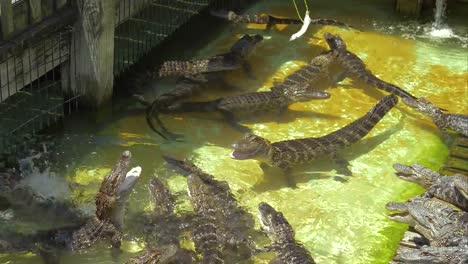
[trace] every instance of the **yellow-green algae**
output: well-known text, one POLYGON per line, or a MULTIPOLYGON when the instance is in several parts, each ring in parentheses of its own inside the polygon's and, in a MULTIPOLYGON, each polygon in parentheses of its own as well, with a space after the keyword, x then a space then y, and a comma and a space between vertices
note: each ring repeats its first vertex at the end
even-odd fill
MULTIPOLYGON (((363 140, 342 152, 350 162, 353 175, 344 182, 337 180, 332 163, 326 159, 317 160, 312 165, 297 169, 293 175, 298 184, 298 189, 285 188, 285 178, 272 175, 264 175, 256 162, 251 160, 237 161, 230 158, 230 144, 242 136, 213 114, 181 114, 162 117, 169 128, 185 135, 187 143, 168 143, 161 140, 147 127, 143 114, 121 118, 99 131, 99 135, 117 137, 121 144, 102 144, 95 153, 82 158, 67 177, 72 181, 87 187, 79 194, 89 200, 98 188, 102 178, 115 162, 122 151, 128 149, 132 151, 135 165, 143 166, 142 176, 131 197, 126 216, 127 233, 123 256, 118 259, 122 263, 142 247, 142 231, 135 227, 135 215, 151 210, 146 186, 151 176, 156 175, 166 180, 171 190, 178 194, 178 212, 182 213, 192 209, 185 192, 187 187, 183 176, 167 168, 160 155, 167 154, 192 160, 204 170, 219 179, 228 181, 241 204, 255 215, 258 202, 267 201, 284 214, 296 230, 296 237, 306 245, 318 263, 388 263, 396 248, 406 226, 387 220, 385 204, 390 201, 403 201, 424 191, 415 185, 395 178, 392 165, 397 162, 409 164, 418 162, 433 169, 439 169, 449 151, 440 138, 441 134, 429 119, 400 103, 363 140)), ((417 96, 425 97, 450 112, 467 114, 468 70, 462 49, 450 48, 449 57, 432 46, 422 42, 376 32, 361 32, 333 27, 312 27, 304 37, 294 42, 286 41, 296 28, 282 26, 271 32, 250 58, 257 80, 249 80, 240 70, 229 74, 226 79, 243 90, 224 91, 214 89, 194 99, 207 100, 248 91, 267 90, 275 81, 280 80, 307 62, 326 47, 321 35, 327 31, 341 35, 350 49, 361 57, 371 71, 381 78, 400 86, 417 96)), ((289 109, 306 112, 301 114, 287 113, 278 121, 273 115, 244 122, 256 133, 272 141, 324 135, 353 121, 367 112, 385 93, 358 81, 347 79, 329 91, 333 96, 328 100, 295 103, 289 109)), ((256 25, 239 26, 234 34, 228 30, 199 52, 198 57, 223 51, 244 33, 259 33, 256 25)), ((112 259, 106 243, 101 243, 82 254, 67 254, 62 263, 108 263, 112 259)), ((249 12, 261 10, 289 16, 296 16, 291 6, 280 9, 277 5, 255 5, 249 12)), ((0 262, 23 263, 38 263, 38 257, 14 254, 0 256, 0 262)), ((273 254, 262 254, 254 258, 255 263, 268 263, 273 254)), ((312 13, 316 18, 321 10, 312 13)), ((187 241, 183 241, 189 247, 194 247, 187 241)))

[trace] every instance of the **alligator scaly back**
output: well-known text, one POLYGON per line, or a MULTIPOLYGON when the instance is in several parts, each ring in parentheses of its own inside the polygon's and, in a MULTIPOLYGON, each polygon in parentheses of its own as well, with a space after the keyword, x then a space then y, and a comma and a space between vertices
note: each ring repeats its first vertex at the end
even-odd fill
POLYGON ((356 55, 347 49, 345 42, 338 35, 334 35, 329 32, 324 33, 324 37, 331 50, 332 50, 336 53, 336 57, 340 64, 342 64, 347 70, 350 75, 368 84, 376 87, 383 90, 397 95, 402 98, 406 98, 417 99, 408 92, 393 84, 384 81, 375 76, 371 71, 367 69, 365 63, 356 55))
MULTIPOLYGON (((239 15, 232 11, 210 11, 211 15, 236 23, 267 24, 266 29, 268 30, 274 25, 288 25, 292 24, 297 25, 304 24, 300 19, 288 18, 281 18, 266 14, 239 15)), ((351 28, 350 26, 342 22, 331 19, 326 19, 319 18, 311 20, 311 24, 326 25, 344 26, 345 27, 351 28)))
POLYGON ((167 61, 163 62, 163 63, 159 69, 159 77, 163 78, 164 77, 176 76, 187 75, 195 75, 209 71, 208 70, 208 65, 210 60, 196 60, 194 61, 167 61))

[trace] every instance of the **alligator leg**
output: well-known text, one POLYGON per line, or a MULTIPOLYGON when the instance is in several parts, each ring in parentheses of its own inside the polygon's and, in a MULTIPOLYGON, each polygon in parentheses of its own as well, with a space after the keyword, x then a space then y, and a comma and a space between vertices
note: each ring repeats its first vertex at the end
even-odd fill
POLYGON ((249 62, 245 61, 242 63, 242 67, 245 73, 250 79, 255 80, 256 80, 256 78, 253 73, 252 67, 249 62))
POLYGON ((227 122, 236 130, 242 133, 248 133, 252 131, 249 128, 239 124, 236 119, 233 113, 229 112, 230 111, 221 110, 221 113, 227 122))
POLYGON ((455 189, 459 191, 459 193, 466 199, 464 200, 468 200, 468 183, 466 180, 466 176, 462 175, 456 175, 451 177, 456 177, 453 182, 455 189))
POLYGON ((352 176, 352 172, 351 171, 348 167, 350 166, 350 163, 339 155, 337 151, 335 150, 333 150, 330 155, 337 167, 336 169, 339 174, 342 174, 346 176, 352 176))

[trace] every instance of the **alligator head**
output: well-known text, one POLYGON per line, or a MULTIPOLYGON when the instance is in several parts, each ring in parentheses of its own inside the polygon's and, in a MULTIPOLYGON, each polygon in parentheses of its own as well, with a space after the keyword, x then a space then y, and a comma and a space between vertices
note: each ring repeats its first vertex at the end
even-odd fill
POLYGON ((259 218, 262 228, 274 242, 286 241, 294 241, 295 232, 289 223, 286 219, 281 212, 277 212, 274 208, 265 202, 261 202, 258 207, 259 213, 259 218))
POLYGON ((468 216, 465 214, 458 214, 455 210, 445 203, 437 200, 426 198, 416 197, 405 203, 391 203, 387 204, 387 209, 401 211, 402 213, 390 216, 390 219, 401 222, 407 223, 414 227, 417 232, 421 234, 431 242, 432 246, 434 241, 437 244, 447 246, 452 245, 462 237, 467 235, 461 231, 459 224, 459 218, 468 216))
POLYGON ((154 211, 157 216, 163 216, 172 214, 174 209, 175 201, 174 197, 162 182, 157 178, 153 178, 150 182, 149 187, 150 195, 151 199, 154 204, 154 211))
POLYGON ((282 95, 287 98, 291 102, 303 102, 308 101, 314 99, 328 99, 331 95, 327 92, 322 91, 318 91, 311 89, 308 85, 298 84, 299 85, 285 86, 281 85, 272 87, 271 91, 282 95))
POLYGON ((346 44, 345 43, 341 37, 337 35, 334 35, 328 32, 325 32, 323 36, 329 46, 331 50, 345 51, 347 48, 346 44))
POLYGON ((403 203, 391 202, 386 204, 386 208, 387 210, 396 211, 396 213, 390 214, 389 219, 407 224, 414 227, 416 224, 415 219, 410 215, 408 207, 406 203, 403 203))
POLYGON ((231 48, 231 53, 237 54, 239 57, 244 58, 252 51, 256 44, 263 40, 263 38, 261 35, 257 34, 253 36, 246 34, 234 44, 231 48))
POLYGON ((251 159, 255 159, 261 161, 268 161, 270 158, 272 150, 271 142, 266 139, 256 135, 250 133, 246 133, 242 139, 231 145, 234 149, 230 156, 235 159, 240 160, 251 159))
POLYGON ((420 112, 427 115, 432 117, 443 114, 442 109, 434 105, 430 102, 424 98, 419 98, 415 99, 404 97, 403 96, 402 101, 402 102, 420 112))
POLYGON ((136 183, 141 173, 141 167, 136 167, 129 170, 131 155, 130 151, 124 151, 121 156, 118 162, 113 169, 104 179, 95 200, 96 206, 96 216, 103 221, 110 221, 118 228, 122 226, 124 206, 129 194, 136 183))
POLYGON ((427 189, 434 184, 435 180, 441 175, 432 171, 427 168, 416 163, 410 166, 399 164, 394 164, 393 167, 396 171, 396 175, 401 179, 415 183, 420 185, 427 189))

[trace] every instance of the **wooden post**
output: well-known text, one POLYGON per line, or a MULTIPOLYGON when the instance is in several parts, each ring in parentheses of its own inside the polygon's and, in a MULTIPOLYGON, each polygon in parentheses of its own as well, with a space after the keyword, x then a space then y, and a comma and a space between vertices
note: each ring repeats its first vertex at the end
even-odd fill
POLYGON ((92 108, 97 108, 106 103, 110 102, 113 91, 113 80, 114 44, 115 6, 115 0, 77 0, 78 8, 80 12, 80 17, 77 22, 78 24, 75 28, 81 29, 74 32, 73 41, 77 45, 75 49, 75 54, 72 54, 72 63, 72 67, 76 72, 76 77, 72 82, 71 89, 84 92, 85 96, 85 103, 92 108))
POLYGON ((41 0, 28 0, 30 13, 31 15, 30 23, 32 24, 36 23, 40 21, 42 17, 42 13, 41 0))
POLYGON ((2 33, 3 35, 3 39, 7 39, 11 34, 14 30, 13 18, 12 1, 10 0, 0 0, 0 7, 1 11, 0 16, 2 33))
POLYGON ((396 0, 396 4, 395 8, 397 12, 405 15, 409 15, 417 17, 420 15, 423 1, 421 0, 396 0))

